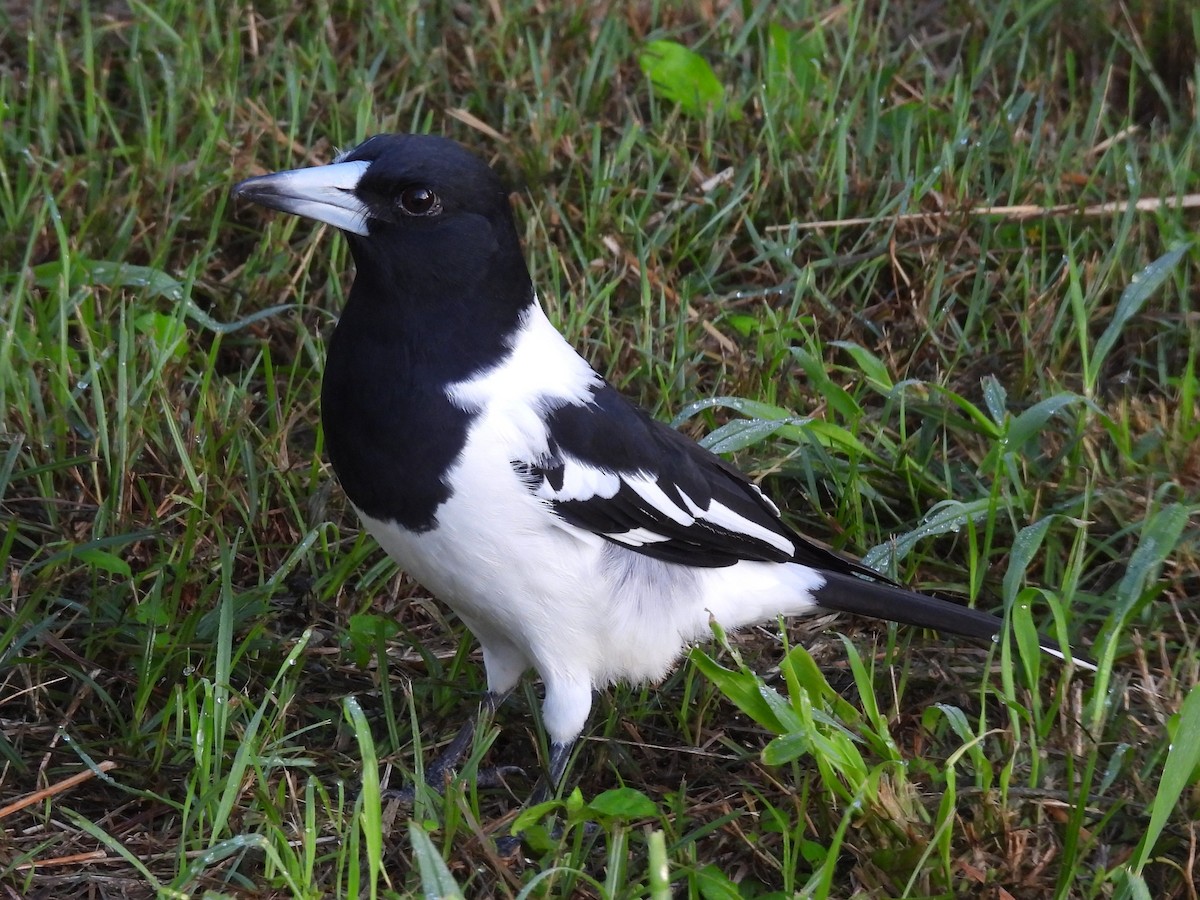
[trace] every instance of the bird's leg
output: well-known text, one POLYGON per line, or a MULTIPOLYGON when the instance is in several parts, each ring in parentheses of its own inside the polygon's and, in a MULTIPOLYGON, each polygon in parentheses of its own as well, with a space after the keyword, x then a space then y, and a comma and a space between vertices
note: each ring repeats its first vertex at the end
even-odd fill
POLYGON ((479 712, 468 716, 453 739, 437 757, 424 766, 424 781, 440 793, 444 786, 447 774, 454 770, 462 760, 471 746, 477 726, 487 704, 484 702, 479 712))
POLYGON ((531 794, 527 805, 532 806, 545 802, 555 794, 561 781, 572 750, 575 740, 563 743, 551 743, 550 756, 546 772, 541 777, 531 794))
MULTIPOLYGON (((538 781, 525 804, 527 808, 546 802, 557 794, 574 745, 585 724, 592 702, 592 685, 587 677, 569 677, 543 678, 547 689, 543 705, 543 722, 551 737, 549 757, 545 771, 538 781), (556 741, 553 736, 566 737, 556 741)), ((520 834, 497 841, 497 848, 505 853, 515 850, 522 840, 520 834)))
MULTIPOLYGON (((550 756, 547 768, 536 784, 525 805, 526 808, 535 806, 548 800, 556 793, 561 781, 575 741, 562 743, 551 743, 550 756)), ((519 850, 524 838, 523 832, 498 838, 496 844, 498 854, 502 857, 511 856, 519 850)), ((561 826, 556 826, 551 833, 555 835, 561 835, 561 826)))
MULTIPOLYGON (((508 692, 496 693, 489 691, 481 704, 478 712, 468 717, 455 736, 442 752, 424 768, 424 781, 439 794, 445 789, 447 777, 461 762, 470 748, 480 720, 488 721, 506 697, 508 692)), ((501 766, 478 771, 474 782, 479 786, 486 787, 503 785, 506 775, 524 773, 519 766, 501 766)), ((415 794, 415 786, 409 785, 388 794, 411 803, 415 794)))

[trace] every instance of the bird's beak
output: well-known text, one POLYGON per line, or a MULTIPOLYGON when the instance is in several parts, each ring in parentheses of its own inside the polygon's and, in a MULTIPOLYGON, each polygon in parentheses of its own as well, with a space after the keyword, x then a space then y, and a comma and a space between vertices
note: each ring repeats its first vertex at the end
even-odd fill
POLYGON ((347 232, 367 237, 369 208, 356 196, 355 190, 369 165, 369 161, 357 160, 275 173, 247 179, 234 186, 233 196, 250 200, 264 206, 329 224, 347 232))

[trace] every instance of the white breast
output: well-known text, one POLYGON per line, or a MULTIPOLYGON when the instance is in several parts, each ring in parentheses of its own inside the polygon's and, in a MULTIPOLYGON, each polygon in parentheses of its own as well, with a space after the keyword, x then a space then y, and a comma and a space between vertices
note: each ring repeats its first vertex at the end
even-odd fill
POLYGON ((387 553, 420 583, 459 615, 481 643, 491 691, 507 692, 527 668, 534 667, 547 684, 546 723, 551 734, 574 735, 582 728, 593 689, 617 681, 656 680, 664 675, 689 643, 709 637, 711 614, 728 629, 813 606, 808 593, 821 585, 820 576, 801 566, 749 562, 719 569, 696 569, 658 561, 564 522, 520 477, 512 461, 537 459, 548 448, 544 414, 566 402, 584 402, 599 379, 535 307, 526 317, 511 354, 501 364, 446 390, 453 402, 475 415, 462 453, 446 477, 453 494, 436 512, 436 527, 418 534, 360 513, 363 522, 387 553))

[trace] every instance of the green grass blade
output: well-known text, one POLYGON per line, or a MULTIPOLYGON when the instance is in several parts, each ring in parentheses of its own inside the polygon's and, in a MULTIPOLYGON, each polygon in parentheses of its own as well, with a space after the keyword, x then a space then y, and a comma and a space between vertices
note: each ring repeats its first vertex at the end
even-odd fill
POLYGON ((1150 809, 1150 822, 1129 866, 1133 875, 1139 877, 1152 855, 1170 816, 1178 812, 1180 799, 1187 788, 1196 782, 1200 766, 1200 685, 1193 685, 1180 709, 1178 722, 1150 809))
POLYGON ((409 822, 409 836, 414 858, 421 880, 423 896, 431 900, 462 900, 464 895, 429 836, 417 823, 409 822))

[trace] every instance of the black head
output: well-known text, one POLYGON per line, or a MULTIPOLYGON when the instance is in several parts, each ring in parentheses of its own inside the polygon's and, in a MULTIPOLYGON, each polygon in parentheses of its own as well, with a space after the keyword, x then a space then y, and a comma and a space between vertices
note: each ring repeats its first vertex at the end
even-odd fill
POLYGON ((348 235, 361 279, 368 279, 375 294, 384 288, 404 294, 410 302, 464 295, 516 294, 524 306, 533 296, 506 192, 498 177, 482 159, 452 140, 432 135, 376 135, 324 165, 247 179, 234 187, 234 194, 275 209, 332 224, 348 235))
POLYGON ((423 135, 379 135, 336 157, 331 164, 248 179, 234 187, 234 194, 272 208, 331 224, 346 234, 357 264, 356 279, 329 345, 322 386, 322 412, 327 450, 344 487, 360 511, 419 530, 432 526, 437 508, 450 494, 442 478, 464 445, 470 416, 452 403, 444 388, 489 367, 511 351, 511 338, 534 299, 504 186, 484 161, 451 140, 423 135))

